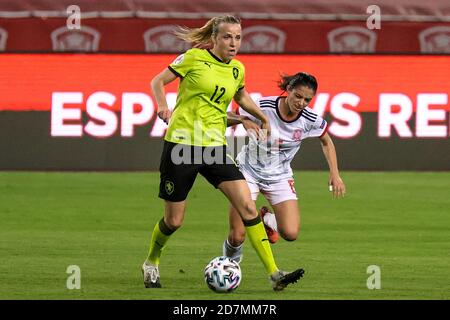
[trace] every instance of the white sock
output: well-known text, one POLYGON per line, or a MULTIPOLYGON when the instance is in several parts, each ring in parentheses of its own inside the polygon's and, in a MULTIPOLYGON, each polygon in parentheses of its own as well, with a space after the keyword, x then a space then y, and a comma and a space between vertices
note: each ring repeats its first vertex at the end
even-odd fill
POLYGON ((264 215, 264 223, 271 228, 277 232, 278 232, 277 223, 275 214, 268 212, 268 213, 264 215))
POLYGON ((226 239, 223 244, 223 255, 229 257, 233 260, 240 262, 242 255, 243 244, 240 245, 236 247, 232 246, 229 242, 228 239, 226 239))

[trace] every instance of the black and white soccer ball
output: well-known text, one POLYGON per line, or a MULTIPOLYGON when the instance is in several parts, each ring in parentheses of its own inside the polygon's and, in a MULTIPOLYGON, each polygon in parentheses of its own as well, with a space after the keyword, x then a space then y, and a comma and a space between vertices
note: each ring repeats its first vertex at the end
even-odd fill
POLYGON ((212 259, 205 267, 204 272, 205 281, 209 288, 214 291, 220 293, 228 293, 233 291, 238 288, 240 284, 242 276, 240 267, 238 263, 225 256, 220 256, 212 259))

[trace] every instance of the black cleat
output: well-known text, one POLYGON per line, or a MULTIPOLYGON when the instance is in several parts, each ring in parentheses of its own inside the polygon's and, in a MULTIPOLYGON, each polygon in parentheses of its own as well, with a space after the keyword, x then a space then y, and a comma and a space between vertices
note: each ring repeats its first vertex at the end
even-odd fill
POLYGON ((279 291, 283 290, 286 286, 292 283, 296 283, 303 275, 305 271, 301 268, 289 273, 284 271, 279 271, 270 277, 270 278, 272 285, 274 291, 279 291))

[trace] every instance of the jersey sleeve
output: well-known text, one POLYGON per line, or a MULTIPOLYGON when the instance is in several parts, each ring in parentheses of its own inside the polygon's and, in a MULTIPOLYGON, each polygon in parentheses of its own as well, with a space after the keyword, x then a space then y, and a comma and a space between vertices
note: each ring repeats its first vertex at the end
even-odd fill
POLYGON ((326 120, 321 117, 317 115, 317 117, 314 123, 312 123, 307 133, 307 137, 322 137, 326 132, 328 128, 328 124, 326 120))
POLYGON ((183 54, 179 55, 168 67, 173 73, 179 77, 185 77, 187 73, 191 70, 193 66, 195 61, 195 57, 192 51, 188 50, 183 54))

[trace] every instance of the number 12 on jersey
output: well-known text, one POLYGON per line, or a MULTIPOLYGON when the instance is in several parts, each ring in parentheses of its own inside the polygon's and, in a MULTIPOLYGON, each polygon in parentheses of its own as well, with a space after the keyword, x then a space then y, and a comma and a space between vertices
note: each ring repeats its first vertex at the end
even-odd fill
POLYGON ((216 103, 220 103, 220 98, 224 95, 226 90, 225 89, 224 87, 220 87, 216 85, 215 88, 215 90, 213 94, 210 99, 210 101, 212 101, 216 103), (219 90, 220 92, 220 93, 216 99, 214 100, 215 97, 218 92, 219 90))

